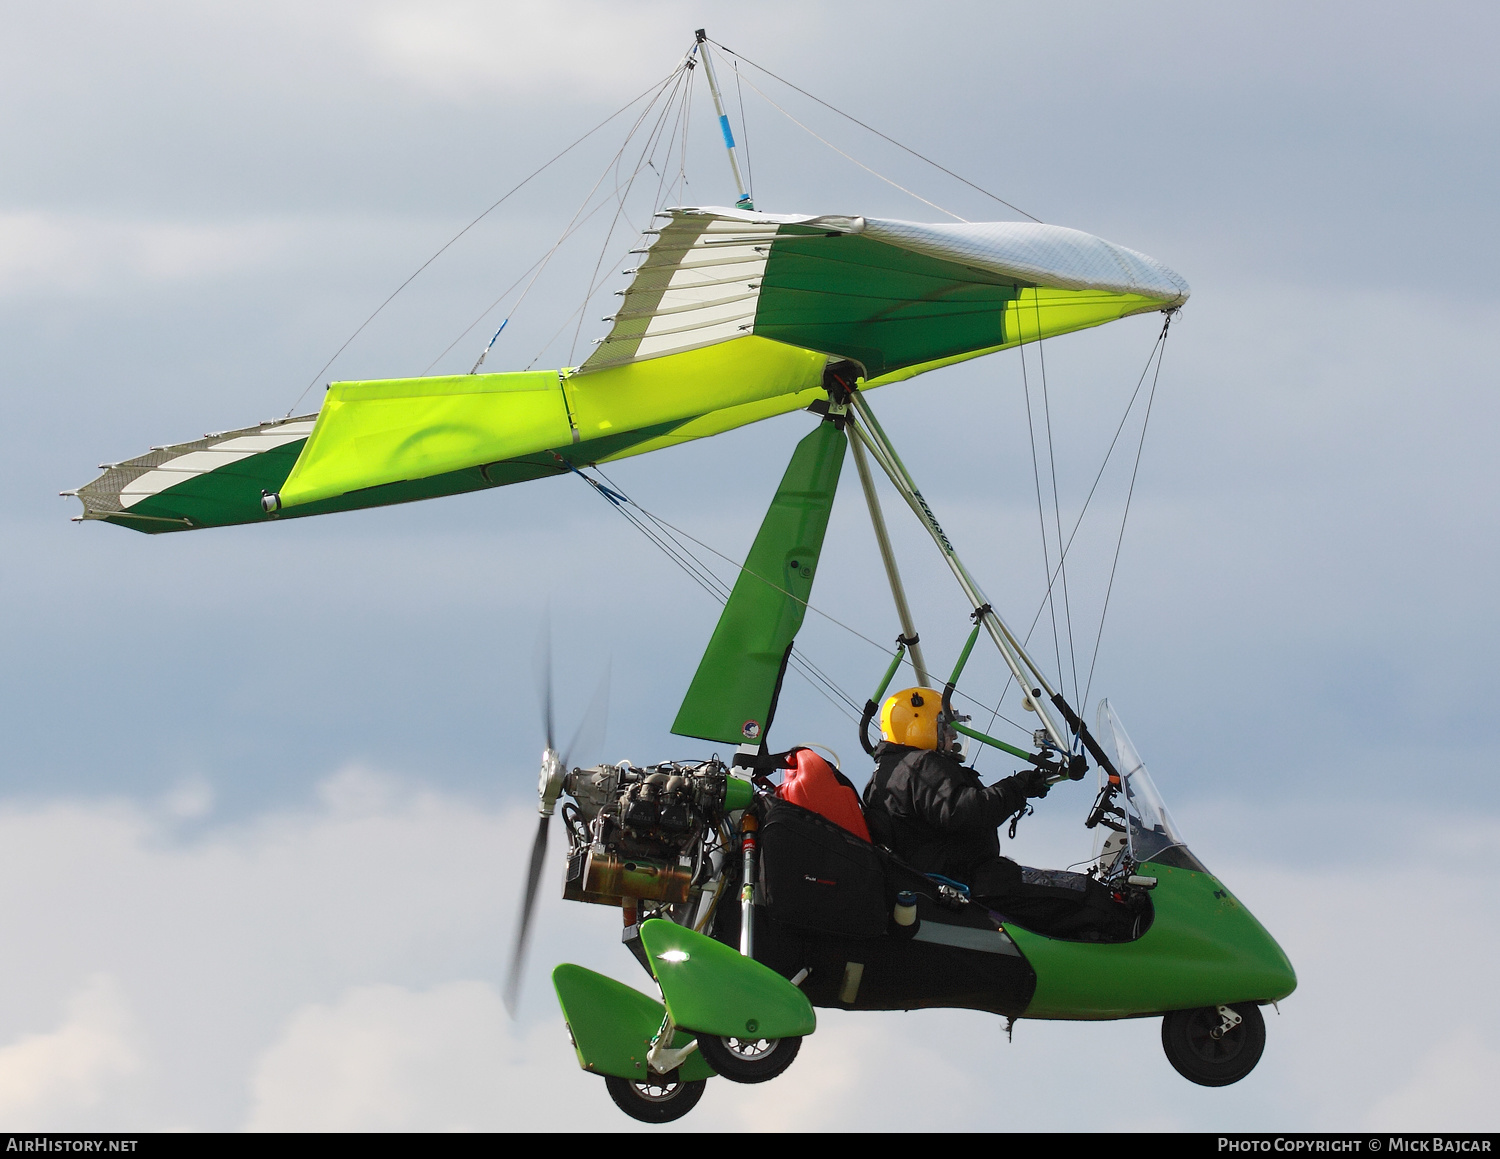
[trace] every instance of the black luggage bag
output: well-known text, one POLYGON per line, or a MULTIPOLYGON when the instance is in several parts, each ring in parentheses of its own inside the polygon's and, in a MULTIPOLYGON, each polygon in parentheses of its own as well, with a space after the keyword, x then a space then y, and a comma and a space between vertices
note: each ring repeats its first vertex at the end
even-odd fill
POLYGON ((883 862, 878 848, 818 814, 777 798, 768 803, 760 831, 761 900, 773 920, 810 932, 849 937, 876 937, 886 935, 888 922, 883 862))

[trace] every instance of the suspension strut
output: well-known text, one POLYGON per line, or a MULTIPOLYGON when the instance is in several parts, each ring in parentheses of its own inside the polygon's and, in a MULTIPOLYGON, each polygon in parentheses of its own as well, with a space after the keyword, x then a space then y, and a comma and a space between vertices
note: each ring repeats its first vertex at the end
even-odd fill
POLYGON ((742 871, 740 953, 749 958, 754 958, 754 885, 756 866, 758 821, 754 815, 747 810, 741 820, 743 866, 742 871))

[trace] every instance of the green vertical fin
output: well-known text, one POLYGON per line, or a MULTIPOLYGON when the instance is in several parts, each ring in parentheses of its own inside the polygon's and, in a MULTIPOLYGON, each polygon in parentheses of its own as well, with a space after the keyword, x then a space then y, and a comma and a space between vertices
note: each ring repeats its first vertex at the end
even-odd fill
POLYGON ((672 726, 674 734, 733 744, 758 742, 766 729, 785 656, 803 622, 842 466, 847 439, 833 421, 824 421, 798 444, 672 726))

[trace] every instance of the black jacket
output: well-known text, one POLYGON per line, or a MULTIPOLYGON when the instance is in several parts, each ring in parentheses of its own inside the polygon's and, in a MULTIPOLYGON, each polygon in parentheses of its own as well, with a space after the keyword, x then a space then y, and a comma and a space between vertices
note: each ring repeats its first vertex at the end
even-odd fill
POLYGON ((886 846, 914 867, 969 883, 976 868, 999 857, 998 826, 1027 802, 1028 773, 1016 774, 985 788, 976 772, 951 755, 882 742, 874 750, 877 767, 863 794, 866 821, 875 842, 886 846))

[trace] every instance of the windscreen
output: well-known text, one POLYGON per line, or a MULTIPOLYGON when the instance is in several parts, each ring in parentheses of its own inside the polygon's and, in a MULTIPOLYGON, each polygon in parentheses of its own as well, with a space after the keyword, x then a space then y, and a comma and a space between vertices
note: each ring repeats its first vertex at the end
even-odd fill
POLYGON ((1097 737, 1107 752, 1112 752, 1116 767, 1121 775, 1123 791, 1118 801, 1126 816, 1128 850, 1131 858, 1137 862, 1154 861, 1158 863, 1203 871, 1203 867, 1188 850, 1144 764, 1114 710, 1107 699, 1100 702, 1097 717, 1097 737))

